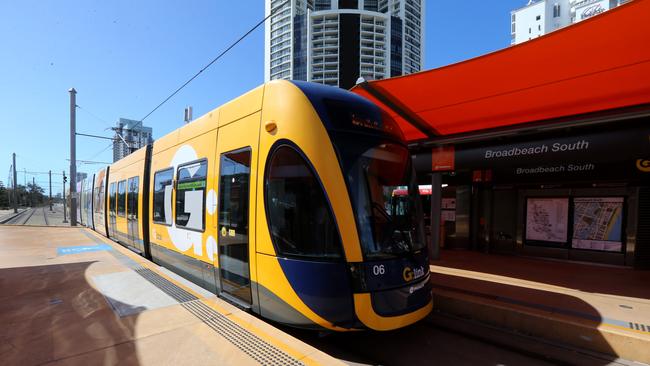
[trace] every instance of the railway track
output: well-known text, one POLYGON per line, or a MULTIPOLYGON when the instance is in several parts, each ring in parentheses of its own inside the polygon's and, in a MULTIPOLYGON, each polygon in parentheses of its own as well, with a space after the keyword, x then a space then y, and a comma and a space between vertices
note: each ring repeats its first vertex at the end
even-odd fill
POLYGON ((32 216, 36 210, 37 209, 31 208, 23 211, 15 215, 3 223, 3 224, 12 225, 25 225, 29 220, 32 216))

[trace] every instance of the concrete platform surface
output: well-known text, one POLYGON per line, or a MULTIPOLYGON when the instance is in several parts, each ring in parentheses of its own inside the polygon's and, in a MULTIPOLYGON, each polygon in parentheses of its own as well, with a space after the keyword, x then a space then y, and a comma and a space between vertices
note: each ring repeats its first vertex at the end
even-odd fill
POLYGON ((0 360, 2 365, 36 365, 44 364, 67 365, 232 365, 277 364, 290 365, 343 364, 337 360, 218 298, 87 229, 16 226, 0 226, 0 360))
POLYGON ((456 251, 444 250, 440 259, 431 265, 435 309, 446 313, 481 321, 496 326, 559 343, 635 361, 650 364, 650 272, 617 267, 566 262, 510 256, 490 255, 469 251, 456 251))

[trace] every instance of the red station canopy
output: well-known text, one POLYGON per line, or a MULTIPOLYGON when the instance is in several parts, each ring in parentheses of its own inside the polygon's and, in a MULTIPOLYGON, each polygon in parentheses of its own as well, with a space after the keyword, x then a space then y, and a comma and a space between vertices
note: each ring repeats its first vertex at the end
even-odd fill
POLYGON ((610 11, 527 42, 459 63, 410 75, 361 83, 351 90, 373 101, 398 122, 408 142, 412 142, 487 130, 518 126, 533 122, 546 121, 552 124, 554 119, 650 103, 650 0, 634 0, 610 11))

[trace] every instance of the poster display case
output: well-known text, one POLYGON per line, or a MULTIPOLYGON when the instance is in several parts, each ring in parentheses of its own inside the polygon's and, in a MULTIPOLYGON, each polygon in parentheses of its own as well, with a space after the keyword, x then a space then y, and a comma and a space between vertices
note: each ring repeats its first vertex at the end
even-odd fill
POLYGON ((624 197, 580 197, 573 199, 573 225, 572 248, 604 251, 613 252, 621 252, 623 249, 623 219, 624 197))
POLYGON ((569 212, 569 200, 567 197, 559 198, 536 198, 528 197, 526 203, 526 222, 525 239, 528 244, 532 244, 558 246, 565 246, 568 240, 569 222, 568 218, 569 212))

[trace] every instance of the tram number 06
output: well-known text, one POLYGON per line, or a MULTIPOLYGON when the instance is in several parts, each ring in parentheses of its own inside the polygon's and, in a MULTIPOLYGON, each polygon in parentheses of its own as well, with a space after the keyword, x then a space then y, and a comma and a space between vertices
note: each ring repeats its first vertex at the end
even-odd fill
POLYGON ((385 273, 385 265, 381 264, 383 265, 374 265, 372 270, 374 275, 377 276, 386 274, 385 273))

